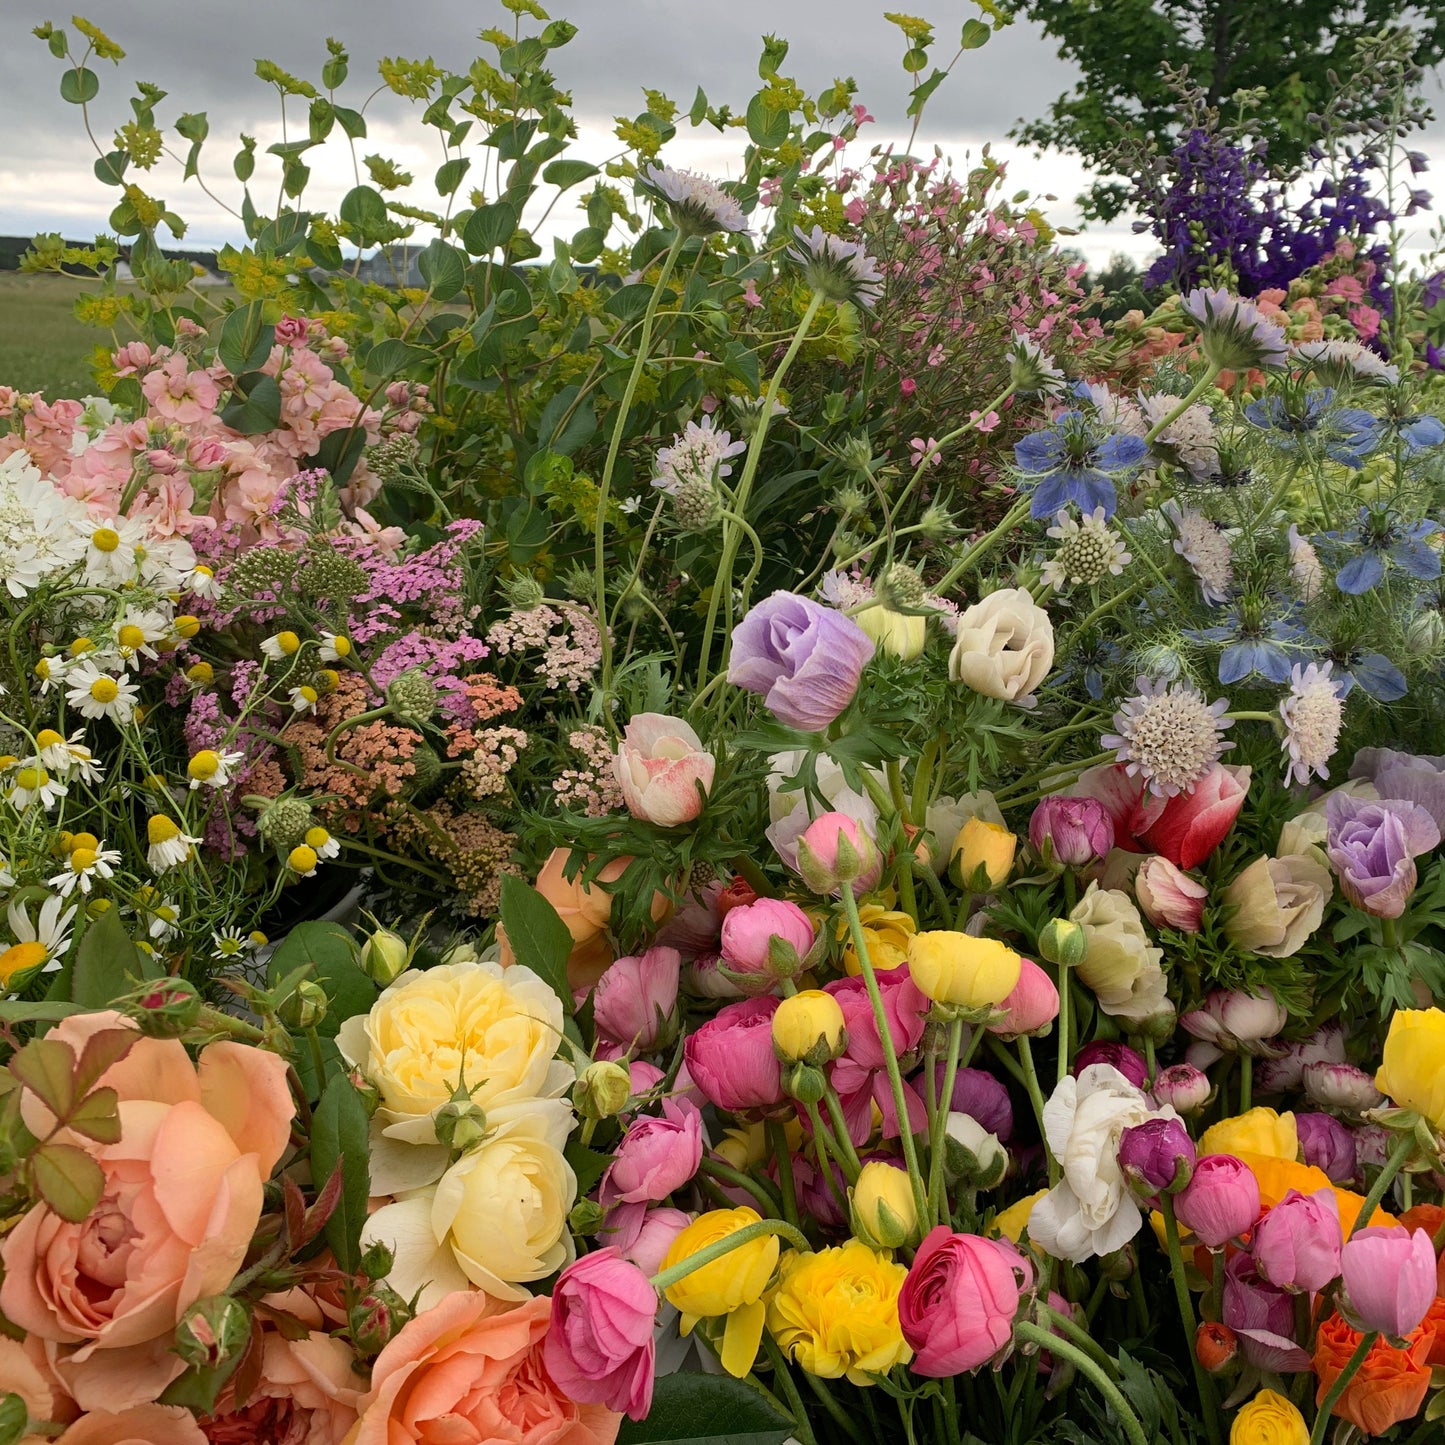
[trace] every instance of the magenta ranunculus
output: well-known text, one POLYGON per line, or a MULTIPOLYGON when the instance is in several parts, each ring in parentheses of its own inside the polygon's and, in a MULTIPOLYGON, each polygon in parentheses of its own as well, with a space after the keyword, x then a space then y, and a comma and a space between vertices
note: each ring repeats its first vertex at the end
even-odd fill
POLYGON ((786 949, 800 959, 808 953, 816 938, 814 925, 802 908, 790 901, 771 898, 760 898, 753 902, 730 909, 722 921, 721 948, 723 961, 731 972, 755 980, 760 991, 771 990, 781 977, 790 975, 783 971, 790 962, 786 949), (785 950, 781 958, 774 956, 783 945, 785 950))
POLYGON ((1243 805, 1252 771, 1248 766, 1232 766, 1215 763, 1190 793, 1183 793, 1168 799, 1161 813, 1139 840, 1151 851, 1160 854, 1183 871, 1195 868, 1212 853, 1232 827, 1243 805))
POLYGON ((1335 1184, 1350 1184, 1358 1173, 1358 1153, 1354 1133, 1329 1114, 1305 1112, 1295 1114, 1296 1127, 1304 1163, 1321 1169, 1335 1184))
POLYGON ((615 757, 615 774, 629 812, 635 817, 662 827, 676 826, 698 818, 713 782, 716 760, 703 746, 696 732, 686 721, 661 714, 635 714, 628 723, 615 757))
POLYGON ((916 1353, 910 1368, 924 1377, 942 1378, 978 1369, 996 1356, 1010 1341, 1022 1291, 1032 1283, 1034 1271, 1023 1255, 1008 1241, 954 1233, 941 1224, 924 1237, 898 1298, 899 1318, 904 1338, 916 1353))
POLYGON ((1114 845, 1114 824, 1102 802, 1094 798, 1054 795, 1043 798, 1035 808, 1029 823, 1029 837, 1032 848, 1042 857, 1049 858, 1064 867, 1079 867, 1105 857, 1114 845))
POLYGON ((1172 1191, 1186 1183, 1193 1168, 1197 1151, 1182 1122, 1176 1118, 1155 1118, 1124 1129, 1120 1137, 1118 1156, 1119 1166, 1135 1191, 1141 1198, 1153 1198, 1163 1191, 1172 1191))
POLYGON ((695 1086, 717 1107, 734 1112, 757 1109, 768 1110, 783 1102, 781 1068, 772 1047, 771 1024, 779 1000, 769 997, 743 1000, 723 1008, 716 1016, 688 1035, 685 1045, 684 1061, 695 1086))
POLYGON ((563 1270, 552 1291, 552 1310, 544 1347, 545 1369, 564 1396, 578 1402, 604 1405, 637 1421, 645 1418, 651 1406, 655 1366, 654 1335, 658 1298, 645 1273, 622 1258, 618 1248, 608 1247, 590 1253, 563 1270))
MULTIPOLYGON (((966 1114, 1005 1144, 1011 1139, 1014 1126, 1012 1103, 1006 1086, 990 1071, 965 1066, 957 1070, 949 1111, 966 1114)), ((942 1091, 945 1066, 940 1062, 936 1067, 936 1088, 942 1091)))
POLYGON ((1070 1072, 1077 1076, 1091 1065, 1103 1063, 1115 1068, 1136 1088, 1144 1089, 1148 1078, 1148 1066, 1143 1056, 1127 1045, 1114 1041, 1103 1040, 1087 1043, 1076 1052, 1070 1072))
POLYGON ((1177 1217, 1206 1247, 1217 1248, 1252 1229, 1260 1213, 1261 1201, 1258 1183, 1252 1171, 1243 1162, 1231 1155, 1207 1155, 1197 1159, 1190 1183, 1175 1199, 1177 1217))
POLYGON ((1048 1027, 1058 1015, 1060 1005, 1058 989, 1047 973, 1032 960, 1022 959, 1019 983, 998 1007, 1004 1015, 988 1025, 990 1032, 1010 1040, 1047 1031, 1048 1027))
POLYGON ((841 714, 855 696, 863 669, 874 655, 874 644, 858 625, 839 611, 786 591, 778 591, 752 608, 734 630, 727 676, 730 682, 762 696, 769 710, 785 725, 809 732, 822 731, 841 714))
POLYGON ((1188 1115, 1202 1108, 1211 1096, 1212 1086, 1206 1074, 1192 1064, 1182 1063, 1167 1067, 1159 1072, 1149 1089, 1158 1105, 1171 1107, 1181 1114, 1188 1115))
POLYGON ((1247 1362, 1260 1369, 1294 1374, 1310 1367, 1310 1355, 1294 1338, 1294 1305, 1290 1294, 1266 1281, 1259 1273, 1250 1254, 1240 1251, 1226 1263, 1222 1309, 1223 1323, 1237 1334, 1241 1352, 1247 1362))
POLYGON ((1360 1228, 1343 1246, 1342 1269, 1348 1315, 1353 1326, 1363 1331, 1376 1330, 1393 1338, 1408 1335, 1420 1324, 1436 1296, 1436 1259, 1430 1235, 1422 1229, 1411 1231, 1402 1226, 1360 1228))
POLYGON ((613 1158, 602 1177, 598 1199, 605 1209, 621 1203, 657 1203, 689 1181, 698 1169, 703 1152, 701 1113, 690 1103, 669 1098, 662 1101, 662 1117, 644 1115, 635 1118, 614 1151, 613 1158))
POLYGON ((1327 834, 1326 853, 1340 883, 1342 893, 1355 907, 1380 918, 1399 918, 1417 885, 1416 857, 1436 847, 1441 840, 1440 828, 1425 807, 1405 800, 1364 801, 1336 791, 1326 802, 1327 834))
POLYGON ((1340 1275, 1342 1238, 1337 1199, 1332 1189, 1323 1189, 1307 1195, 1291 1188, 1280 1201, 1265 1212, 1255 1226, 1250 1245, 1260 1274, 1272 1284, 1293 1292, 1315 1292, 1340 1275))
POLYGON ((604 971, 593 992, 594 1019, 599 1033, 610 1042, 648 1052, 661 1045, 671 1035, 675 1021, 681 961, 679 952, 674 948, 653 946, 641 955, 618 958, 604 971))
MULTIPOLYGON (((862 976, 838 979, 826 985, 824 990, 833 995, 842 1010, 848 1032, 845 1053, 832 1064, 831 1082, 838 1093, 854 1144, 863 1144, 873 1132, 873 1105, 882 1112, 884 1137, 898 1137, 897 1108, 887 1074, 881 1040, 862 976)), ((916 1049, 921 1042, 930 1004, 909 975, 906 965, 878 972, 876 978, 895 1053, 900 1057, 916 1049)), ((914 1088, 904 1085, 910 1125, 921 1128, 927 1116, 922 1099, 914 1088)))

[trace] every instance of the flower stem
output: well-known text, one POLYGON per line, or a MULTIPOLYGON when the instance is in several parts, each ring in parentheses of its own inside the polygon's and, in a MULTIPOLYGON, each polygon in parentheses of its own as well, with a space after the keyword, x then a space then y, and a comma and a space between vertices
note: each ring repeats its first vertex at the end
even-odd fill
POLYGON ((1057 1357, 1067 1359, 1082 1373, 1087 1375, 1118 1417, 1130 1445, 1151 1445, 1143 1426, 1119 1388, 1094 1358, 1069 1340, 1058 1337, 1042 1327, 1026 1321, 1015 1325, 1015 1336, 1035 1344, 1057 1357))
POLYGON ((1057 1083, 1061 1084, 1068 1075, 1071 1051, 1070 981, 1068 965, 1060 963, 1059 968, 1058 1056, 1057 1063, 1057 1083))
MULTIPOLYGON (((930 1228, 935 1219, 945 1223, 948 1212, 944 1198, 944 1181, 943 1160, 945 1149, 945 1129, 960 1061, 963 1021, 956 1017, 949 1023, 948 1044, 940 1102, 931 1121, 929 1171, 927 1196, 929 1209, 926 1223, 930 1228)), ((977 1043, 977 1035, 983 1031, 980 1025, 970 1040, 970 1054, 977 1043)))
POLYGON ((798 1225, 799 1221, 796 1200, 796 1190, 791 1157, 781 1124, 775 1120, 768 1120, 765 1127, 767 1141, 777 1161, 784 1216, 790 1224, 798 1225))
POLYGON ((1002 538, 1013 532, 1029 513, 1031 504, 1029 498, 1024 498, 1015 504, 993 530, 968 548, 934 589, 936 595, 944 595, 970 567, 975 565, 985 557, 1002 538))
POLYGON ((1240 1056, 1240 1099, 1239 1110, 1241 1114, 1249 1111, 1252 1105, 1252 1056, 1247 1052, 1242 1052, 1240 1056))
POLYGON ((1195 1353, 1196 1317, 1187 1281, 1172 1197, 1167 1192, 1160 1195, 1171 1273, 1181 1320, 1185 1333, 1185 1346, 1188 1351, 1211 1445, 1222 1445, 1223 1437, 1213 1383, 1195 1353))
POLYGON ((1363 1335, 1359 1344, 1321 1402, 1309 1438, 1309 1445, 1322 1445, 1335 1405, 1356 1373, 1379 1336, 1379 1331, 1370 1331, 1363 1335))
POLYGON ((1032 1056, 1030 1039, 1025 1035, 1019 1037, 1016 1043, 1026 1088, 1045 1143, 1049 1182, 1051 1187, 1059 1181, 1059 1165, 1047 1143, 1043 1120, 1044 1116, 1044 1100, 1032 1056))
POLYGON ((657 1291, 664 1291, 692 1273, 721 1258, 734 1250, 761 1238, 776 1235, 800 1251, 809 1251, 811 1247, 800 1230, 780 1219, 765 1219, 745 1226, 710 1244, 688 1258, 652 1277, 650 1282, 657 1291))
POLYGON ((1405 1163, 1414 1148, 1415 1141, 1412 1133, 1406 1131, 1401 1136, 1381 1170, 1370 1190, 1350 1232, 1351 1237, 1362 1228, 1367 1226, 1369 1220, 1384 1197, 1391 1183, 1405 1163))

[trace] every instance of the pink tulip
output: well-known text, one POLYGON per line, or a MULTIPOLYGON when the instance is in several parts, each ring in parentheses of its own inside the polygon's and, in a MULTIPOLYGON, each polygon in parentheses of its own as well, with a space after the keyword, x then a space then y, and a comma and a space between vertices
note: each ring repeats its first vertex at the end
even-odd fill
POLYGON ((675 1024, 681 960, 676 948, 654 947, 639 955, 616 959, 601 976, 593 992, 594 1020, 600 1035, 614 1043, 648 1052, 662 1045, 672 1033, 675 1024))
POLYGON ((662 1117, 642 1116, 633 1120, 602 1177, 598 1198, 604 1209, 619 1204, 657 1203, 688 1182, 698 1169, 703 1154, 701 1113, 690 1103, 669 1098, 662 1102, 662 1117))
POLYGON ((1271 1283, 1292 1292, 1315 1292, 1340 1275, 1342 1236, 1337 1201, 1333 1191, 1325 1188, 1308 1195, 1292 1189, 1255 1224, 1251 1246, 1260 1274, 1271 1283))
POLYGON ((1259 1215, 1261 1202, 1258 1183, 1252 1171, 1241 1161, 1230 1155, 1207 1155, 1198 1159, 1190 1183, 1175 1199, 1177 1217, 1205 1245, 1214 1250, 1252 1229, 1259 1215))
POLYGON ((798 843, 798 868, 808 886, 819 894, 838 893, 844 883, 848 883, 856 894, 866 893, 876 885, 882 873, 882 861, 875 842, 856 820, 844 813, 826 812, 814 819, 803 832, 798 843))
POLYGON ((615 759, 615 773, 627 807, 634 817, 664 827, 674 827, 697 818, 713 781, 716 764, 714 756, 705 750, 695 730, 685 721, 660 714, 646 713, 634 715, 627 725, 615 759))
POLYGON ((764 997, 731 1003, 687 1037, 684 1053, 686 1066, 696 1087, 717 1107, 733 1112, 770 1109, 781 1103, 783 1096, 780 1066, 773 1050, 771 1031, 772 1016, 778 1005, 777 998, 764 997))
POLYGON ((1156 855, 1148 858, 1141 864, 1133 879, 1135 896, 1141 910, 1152 924, 1182 932, 1198 932, 1201 927, 1203 908, 1208 891, 1203 884, 1184 873, 1166 858, 1156 855))
POLYGON ((1139 840, 1184 871, 1196 867, 1212 853, 1232 827, 1243 805, 1251 774, 1248 766, 1229 766, 1215 763, 1191 792, 1168 799, 1162 813, 1139 840))
POLYGON ((1005 1016, 988 1025, 990 1032, 1010 1040, 1026 1035, 1036 1035, 1047 1029, 1059 1012, 1059 994, 1054 982, 1044 970, 1031 960, 1023 959, 1018 984, 999 1006, 1005 1016))
POLYGON ((1035 808, 1029 823, 1030 846, 1041 856, 1067 868, 1079 867, 1105 857, 1114 845, 1114 825, 1103 803, 1093 798, 1056 795, 1043 798, 1035 808))
POLYGON ((554 1286, 544 1356, 547 1373, 563 1396, 582 1403, 601 1404, 641 1421, 651 1406, 655 1365, 654 1334, 658 1300, 646 1274, 623 1258, 614 1246, 592 1252, 565 1269, 554 1286))
POLYGON ((978 1369, 999 1354, 1010 1342, 1022 1290, 1033 1283, 1033 1269, 1023 1255, 1008 1241, 954 1233, 942 1224, 931 1231, 922 1242, 898 1297, 898 1314, 904 1338, 915 1352, 911 1370, 924 1377, 943 1378, 978 1369))
POLYGON ((730 909, 722 920, 721 947, 723 961, 733 975, 748 975, 748 983, 735 978, 739 987, 748 988, 754 981, 759 991, 771 990, 781 978, 793 976, 798 970, 799 962, 813 946, 816 935, 813 923, 798 905, 789 901, 770 898, 759 898, 754 902, 730 909))
POLYGON ((1351 1324, 1363 1331, 1377 1330, 1395 1339, 1409 1334, 1422 1322, 1436 1295, 1436 1260, 1430 1235, 1421 1228, 1411 1232, 1402 1226, 1362 1228, 1345 1243, 1342 1255, 1342 1273, 1351 1324))

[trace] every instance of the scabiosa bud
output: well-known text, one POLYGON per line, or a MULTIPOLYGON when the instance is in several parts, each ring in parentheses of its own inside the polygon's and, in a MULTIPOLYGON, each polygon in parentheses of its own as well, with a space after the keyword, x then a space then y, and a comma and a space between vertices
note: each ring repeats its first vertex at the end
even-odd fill
POLYGON ((1152 1199, 1162 1192, 1176 1193, 1190 1181, 1197 1150, 1179 1119, 1157 1118, 1124 1129, 1120 1138, 1118 1160, 1120 1167, 1135 1193, 1142 1199, 1152 1199))
POLYGON ((267 844, 282 850, 288 850, 300 842, 313 824, 313 815, 310 805, 296 797, 281 797, 265 805, 257 818, 257 829, 267 844))
POLYGON ((1153 1081, 1151 1092, 1159 1107, 1171 1107, 1181 1114, 1192 1114, 1203 1108, 1212 1095, 1212 1086, 1207 1076, 1192 1064, 1182 1063, 1162 1069, 1153 1081))
POLYGON ((511 609, 515 612, 531 612, 540 607, 545 600, 545 590, 537 578, 528 572, 517 571, 500 583, 500 587, 511 609))
POLYGON ((242 1303, 227 1294, 202 1298, 189 1307, 177 1325, 175 1333, 175 1351, 189 1364, 205 1368, 215 1368, 232 1359, 249 1341, 251 1329, 250 1315, 242 1303))
POLYGON ((700 534, 711 531, 721 523, 723 510, 722 498, 713 483, 705 478, 694 477, 680 480, 671 494, 674 520, 681 531, 700 534))
POLYGON ((808 234, 795 227, 798 244, 789 251, 789 257, 802 269, 809 287, 827 299, 837 302, 850 302, 863 307, 871 306, 882 294, 882 275, 861 244, 825 232, 816 224, 808 234))
POLYGON ((420 667, 406 670, 393 679, 386 687, 387 703, 399 720, 417 725, 426 723, 434 714, 437 704, 437 691, 435 685, 420 667))

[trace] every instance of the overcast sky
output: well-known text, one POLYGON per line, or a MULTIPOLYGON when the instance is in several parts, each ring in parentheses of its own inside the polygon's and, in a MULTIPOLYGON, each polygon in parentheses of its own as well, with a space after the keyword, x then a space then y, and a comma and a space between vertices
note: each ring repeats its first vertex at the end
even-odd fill
MULTIPOLYGON (((150 0, 91 0, 86 12, 129 52, 119 66, 96 62, 103 89, 91 111, 101 144, 125 120, 135 80, 149 80, 170 92, 156 114, 166 130, 181 112, 206 110, 211 129, 202 164, 224 201, 240 202, 229 168, 237 131, 247 130, 265 146, 280 137, 275 93, 255 79, 252 62, 260 55, 315 80, 331 34, 346 42, 352 54, 351 104, 370 93, 379 56, 430 57, 460 70, 483 48, 474 40, 478 29, 511 20, 494 0, 150 0)), ((868 143, 907 138, 906 89, 899 32, 882 19, 883 0, 559 0, 550 11, 579 25, 578 38, 553 56, 558 83, 573 92, 584 152, 597 161, 619 148, 610 134, 611 116, 641 111, 643 85, 661 87, 686 109, 697 86, 739 111, 756 87, 760 35, 771 30, 793 41, 785 70, 812 93, 839 75, 853 77, 877 124, 864 129, 868 143)), ((27 30, 44 20, 68 21, 70 11, 39 0, 4 0, 5 43, 0 52, 0 233, 23 235, 46 229, 84 238, 104 228, 115 193, 94 180, 92 149, 77 109, 57 94, 62 65, 27 30)), ((1009 187, 1059 198, 1044 207, 1056 224, 1078 224, 1072 200, 1089 179, 1073 157, 1029 154, 1001 139, 1016 119, 1040 115, 1075 76, 1042 33, 1020 22, 964 58, 929 104, 922 138, 961 162, 988 141, 1009 164, 1009 187)), ((409 143, 408 136, 435 137, 388 96, 367 112, 372 125, 365 147, 394 157, 422 178, 411 200, 427 205, 437 150, 409 143)), ((243 238, 238 224, 169 166, 142 180, 191 224, 186 244, 205 247, 243 238)), ((724 176, 737 169, 738 133, 692 132, 685 122, 665 158, 724 176)), ((302 203, 334 203, 352 182, 344 143, 309 154, 314 178, 302 203)), ((1153 244, 1123 224, 1089 230, 1075 242, 1096 265, 1118 249, 1142 259, 1153 244)), ((940 53, 972 6, 936 2, 911 5, 913 12, 954 17, 938 24, 940 53)), ((1445 200, 1445 128, 1437 121, 1423 144, 1436 165, 1427 182, 1445 200)), ((564 232, 582 222, 563 214, 564 232)))

